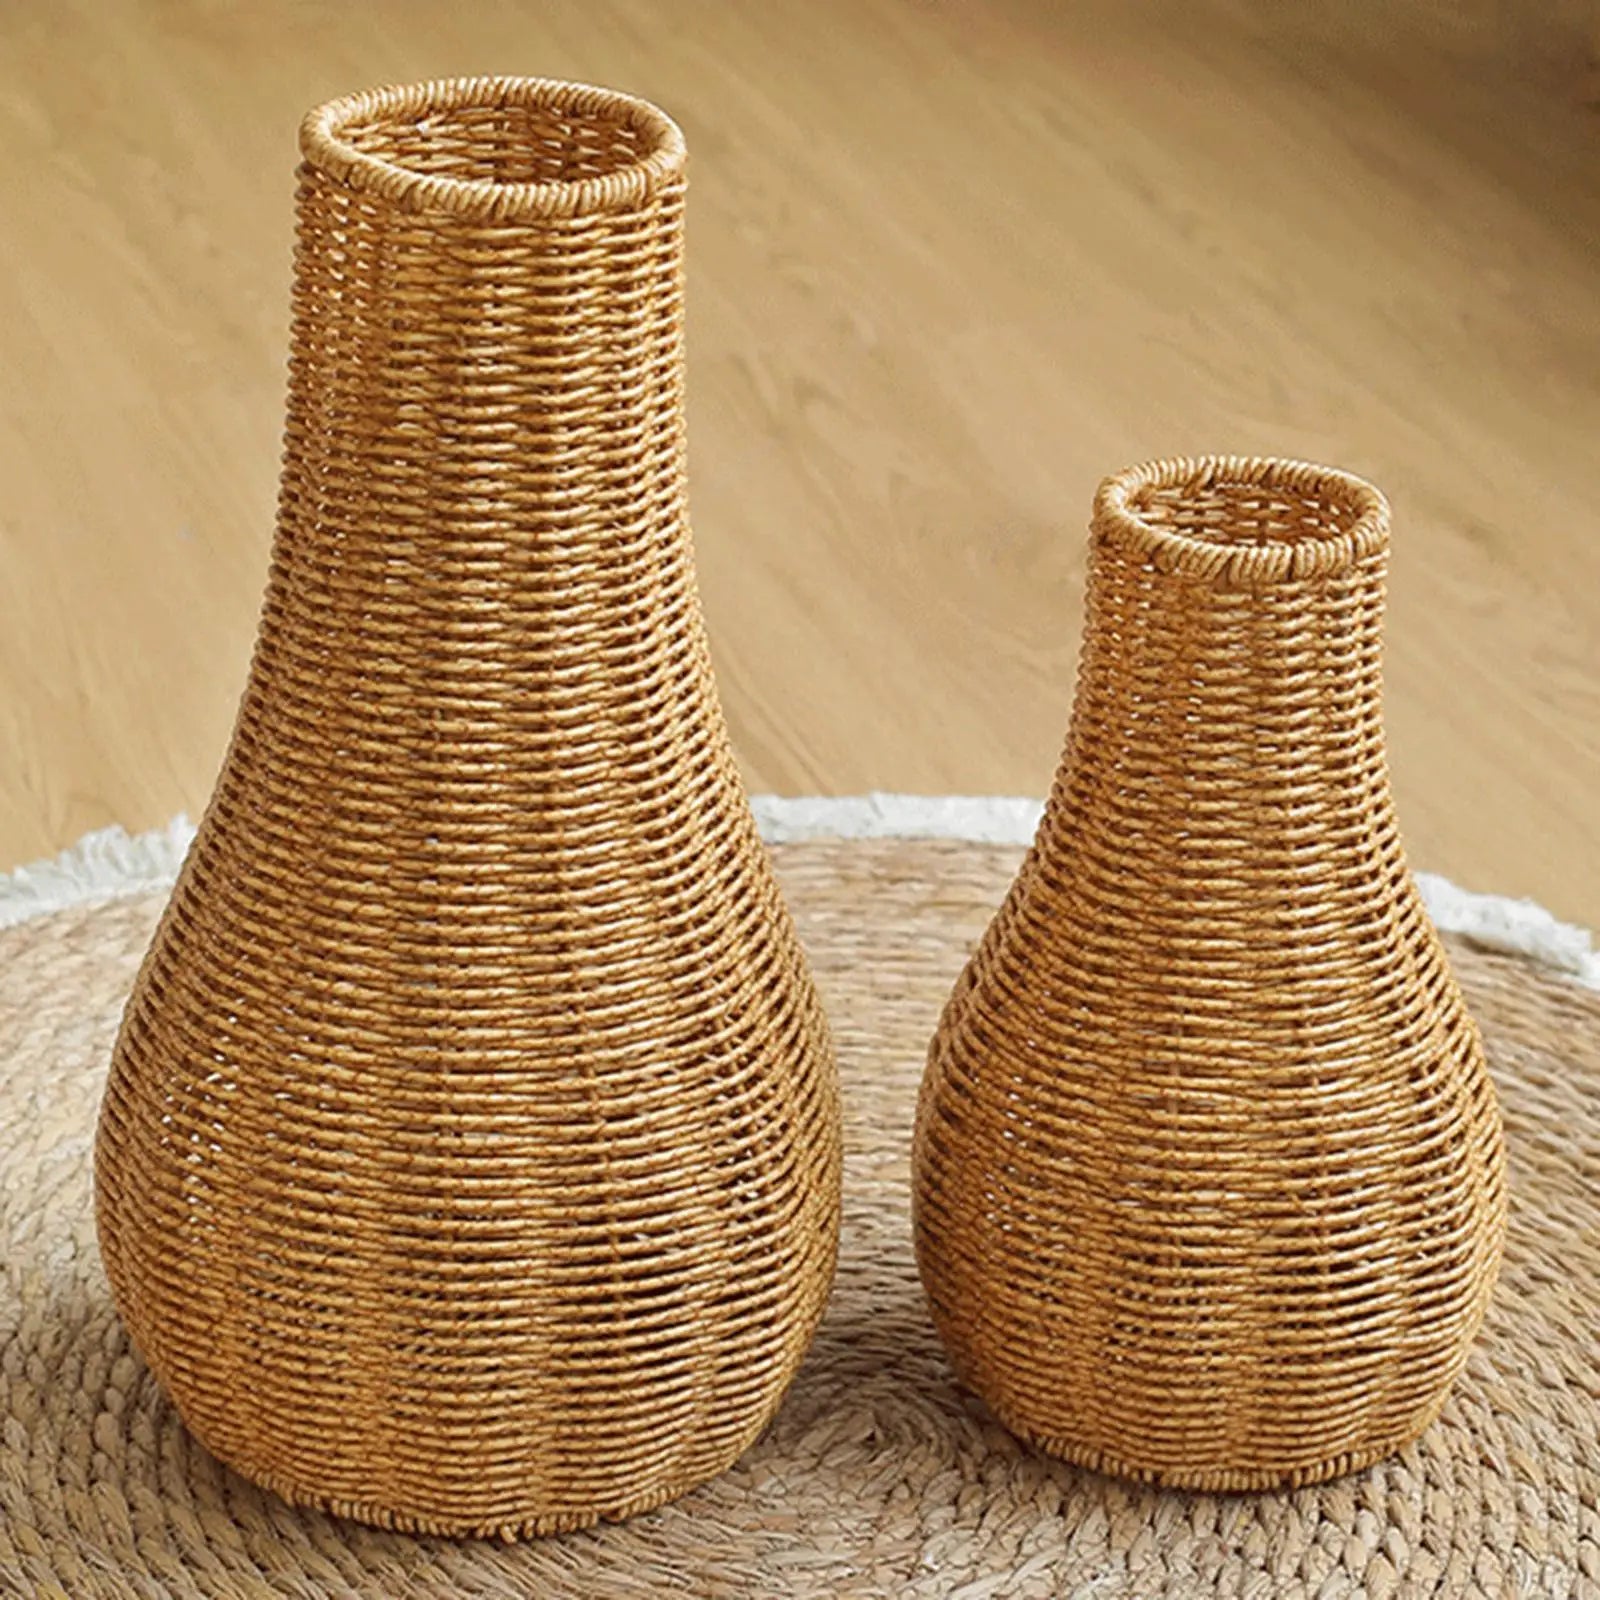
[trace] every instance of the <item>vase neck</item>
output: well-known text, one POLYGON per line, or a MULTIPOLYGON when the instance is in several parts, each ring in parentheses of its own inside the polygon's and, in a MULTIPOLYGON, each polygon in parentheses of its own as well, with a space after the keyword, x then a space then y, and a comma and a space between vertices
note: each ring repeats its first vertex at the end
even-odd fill
POLYGON ((301 175, 285 455, 278 536, 279 562, 305 574, 327 569, 393 590, 439 588, 467 602, 520 577, 553 606, 593 602, 619 582, 628 587, 685 540, 681 183, 663 187, 630 214, 568 217, 489 227, 447 215, 415 214, 306 167, 301 175))
POLYGON ((1386 553, 1380 549, 1335 572, 1250 585, 1163 568, 1112 537, 1097 533, 1092 550, 1077 702, 1059 791, 1077 808, 1099 806, 1123 810, 1131 826, 1164 826, 1188 836, 1209 825, 1245 840, 1254 827, 1293 832, 1307 807, 1352 814, 1389 803, 1381 701, 1382 631, 1386 553))
MULTIPOLYGON (((526 796, 600 797, 650 793, 692 766, 725 791, 732 782, 695 588, 683 473, 682 179, 661 182, 631 208, 502 224, 412 210, 305 166, 301 175, 285 460, 271 575, 235 752, 242 762, 301 743, 339 761, 381 745, 444 776, 468 761, 491 783, 526 796)), ((441 786, 432 809, 458 802, 441 786)), ((310 764, 293 782, 315 785, 310 764)))

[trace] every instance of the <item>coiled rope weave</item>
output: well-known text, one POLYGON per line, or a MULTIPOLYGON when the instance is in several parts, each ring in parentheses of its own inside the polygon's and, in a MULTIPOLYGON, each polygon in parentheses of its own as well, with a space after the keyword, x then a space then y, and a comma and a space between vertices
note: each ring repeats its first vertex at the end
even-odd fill
POLYGON ((1519 956, 1493 955, 1452 940, 1451 956, 1483 1032, 1505 1110, 1512 1202, 1504 1265, 1483 1331, 1438 1420, 1415 1443, 1363 1472, 1318 1486, 1242 1495, 1166 1491, 1086 1472, 1023 1445, 955 1382, 930 1323, 912 1257, 907 1182, 912 1116, 930 1022, 1019 865, 1020 847, 955 840, 830 838, 776 845, 774 854, 838 1036, 847 1130, 845 1209, 838 1284, 810 1355, 771 1428, 730 1470, 678 1502, 627 1522, 522 1544, 415 1537, 286 1506, 217 1463, 186 1431, 117 1323, 95 1247, 88 1166, 94 1108, 123 1003, 167 890, 132 872, 141 897, 67 908, 7 929, 0 881, 0 1594, 63 1600, 423 1600, 659 1600, 663 1596, 1044 1600, 1090 1594, 1156 1600, 1455 1600, 1600 1596, 1600 1127, 1600 995, 1519 956))
POLYGON ((682 138, 661 112, 618 94, 539 80, 459 80, 361 95, 315 111, 303 126, 288 411, 279 521, 257 652, 225 769, 130 1003, 103 1105, 97 1168, 101 1244, 117 1303, 136 1344, 199 1438, 234 1468, 289 1498, 398 1528, 518 1535, 624 1515, 680 1494, 733 1462, 775 1411, 820 1316, 834 1262, 839 1199, 837 1094, 825 1023, 728 750, 694 587, 684 488, 682 138))
POLYGON ((1483 1316, 1499 1256, 1506 1201, 1498 1114, 1478 1039, 1408 873, 1390 795, 1379 698, 1388 508, 1372 487, 1329 469, 1250 458, 1158 462, 1107 481, 1095 504, 1083 659, 1067 749, 1032 851, 949 1003, 931 1053, 917 1136, 917 1244, 932 1309, 958 1369, 1018 1433, 1071 1461, 1198 1489, 1314 1482, 1381 1458, 1412 1439, 1437 1412, 1483 1316))

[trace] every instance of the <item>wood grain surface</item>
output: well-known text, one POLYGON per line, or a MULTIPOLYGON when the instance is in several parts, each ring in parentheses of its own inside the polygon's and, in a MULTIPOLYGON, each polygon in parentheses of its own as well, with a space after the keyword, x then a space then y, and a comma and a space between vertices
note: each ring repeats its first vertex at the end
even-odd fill
POLYGON ((693 500, 705 597, 732 731, 753 785, 781 791, 1042 792, 1055 763, 1073 688, 1088 504, 1103 473, 1150 455, 1222 450, 1311 456, 1368 474, 1391 495, 1397 522, 1389 643, 1389 728, 1401 813, 1415 863, 1600 924, 1600 122, 1583 0, 1532 27, 1494 3, 1278 7, 1265 1, 547 0, 478 4, 20 0, 0 20, 0 866, 35 857, 113 820, 137 829, 203 806, 243 679, 270 535, 282 400, 295 128, 304 108, 356 86, 466 71, 579 77, 642 92, 678 117, 691 145, 690 319, 693 500))

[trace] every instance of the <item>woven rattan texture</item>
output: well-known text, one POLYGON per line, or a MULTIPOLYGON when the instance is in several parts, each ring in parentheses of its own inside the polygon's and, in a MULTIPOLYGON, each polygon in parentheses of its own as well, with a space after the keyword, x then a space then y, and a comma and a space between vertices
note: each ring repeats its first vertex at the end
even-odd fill
POLYGON ((820 1316, 835 1258, 838 1200, 837 1091, 825 1023, 732 761, 708 663, 684 514, 682 144, 660 113, 613 94, 536 82, 467 81, 359 97, 312 115, 304 130, 281 511, 257 652, 225 769, 126 1015, 99 1124, 98 1181, 105 1266, 132 1337, 199 1437, 223 1459, 287 1497, 403 1528, 533 1533, 627 1513, 679 1494, 733 1462, 772 1416, 820 1316))
POLYGON ((1413 1438, 1436 1413, 1483 1316, 1500 1250, 1505 1200, 1499 1117, 1477 1037, 1407 872, 1390 796, 1379 700, 1387 511, 1376 490, 1336 473, 1285 463, 1233 459, 1158 463, 1106 483, 1095 510, 1081 675, 1065 756, 1032 852, 948 1004, 931 1052, 917 1139, 917 1238, 925 1285, 956 1367, 1020 1434, 1071 1460, 1154 1481, 1210 1488, 1316 1481, 1384 1456, 1413 1438))
POLYGON ((288 1507, 225 1469, 196 1444, 132 1349, 108 1299, 91 1224, 89 1134, 117 1018, 159 907, 159 897, 60 914, 0 933, 0 1594, 75 1600, 512 1600, 834 1597, 1149 1600, 1414 1600, 1503 1600, 1513 1595, 1600 1600, 1600 1170, 1600 995, 1454 943, 1451 954, 1483 1031, 1505 1111, 1513 1194, 1504 1268, 1481 1336, 1440 1417, 1415 1444, 1366 1471, 1325 1485, 1241 1496, 1159 1490, 1088 1473, 1023 1445, 952 1379, 917 1283, 907 1211, 911 1120, 931 1020, 1019 863, 1017 847, 886 840, 778 845, 773 852, 835 1026, 844 1091, 847 1177, 838 1285, 810 1356, 771 1429, 729 1472, 674 1504, 629 1521, 520 1545, 411 1537, 288 1507))

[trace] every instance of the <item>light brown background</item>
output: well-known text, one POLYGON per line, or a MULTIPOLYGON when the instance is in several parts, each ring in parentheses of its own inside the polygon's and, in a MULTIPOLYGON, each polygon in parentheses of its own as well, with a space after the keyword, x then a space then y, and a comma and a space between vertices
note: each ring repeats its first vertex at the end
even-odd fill
POLYGON ((733 732, 754 786, 784 791, 1043 792, 1071 699, 1088 502, 1102 473, 1147 455, 1220 449, 1309 455, 1364 471, 1391 493, 1398 519, 1390 640, 1390 728, 1401 809, 1416 863, 1600 923, 1600 735, 1600 141, 1590 1, 1287 5, 1219 0, 950 0, 702 0, 222 5, 196 0, 16 0, 0 12, 0 867, 42 854, 112 820, 139 829, 203 805, 242 681, 270 531, 281 402, 295 124, 311 103, 371 83, 474 70, 584 77, 645 93, 680 119, 692 148, 691 359, 694 501, 705 596, 733 732))

